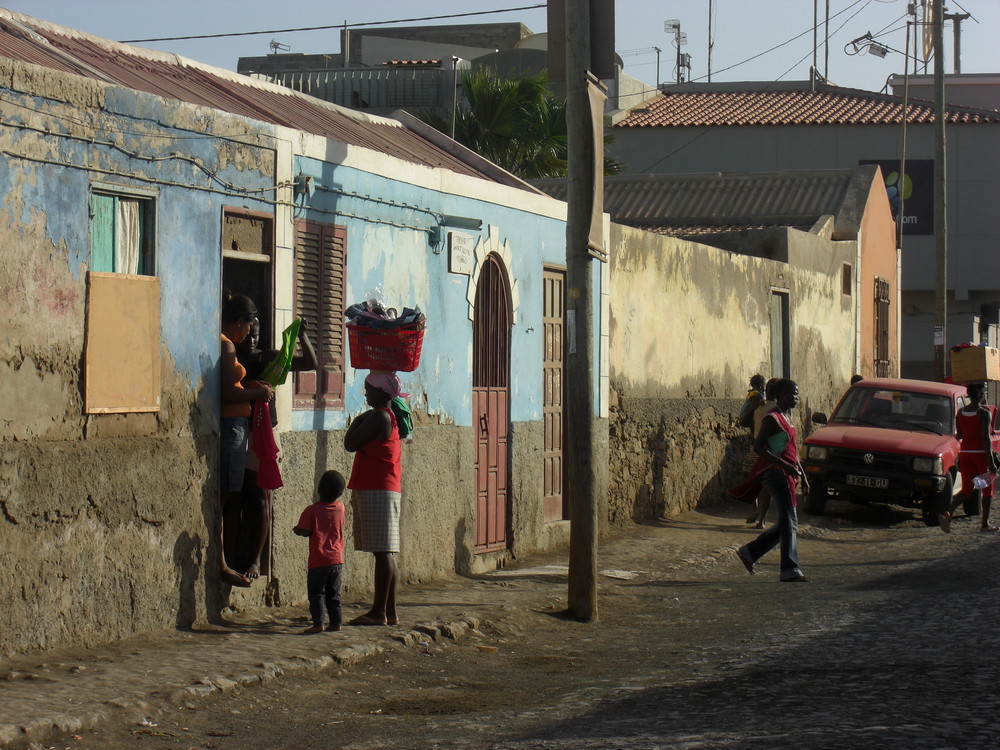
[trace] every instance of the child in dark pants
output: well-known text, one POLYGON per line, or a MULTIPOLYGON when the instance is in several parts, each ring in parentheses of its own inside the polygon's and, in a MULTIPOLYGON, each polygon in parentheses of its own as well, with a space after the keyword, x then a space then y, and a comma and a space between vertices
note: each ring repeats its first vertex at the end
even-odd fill
POLYGON ((313 624, 304 634, 319 633, 324 629, 324 610, 328 617, 327 631, 341 631, 342 617, 341 584, 344 547, 343 533, 344 517, 344 504, 338 500, 345 489, 345 479, 339 472, 331 470, 324 473, 319 482, 317 490, 319 499, 303 511, 297 524, 292 530, 295 534, 309 538, 309 548, 307 586, 308 597, 313 624))

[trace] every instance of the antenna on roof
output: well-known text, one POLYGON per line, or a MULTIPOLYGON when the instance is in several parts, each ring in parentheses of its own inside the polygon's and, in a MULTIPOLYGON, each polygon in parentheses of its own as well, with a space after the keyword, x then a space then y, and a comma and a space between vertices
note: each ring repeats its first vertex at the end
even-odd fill
POLYGON ((271 50, 271 54, 276 54, 279 52, 289 51, 291 46, 284 44, 280 43, 273 39, 268 43, 271 50))

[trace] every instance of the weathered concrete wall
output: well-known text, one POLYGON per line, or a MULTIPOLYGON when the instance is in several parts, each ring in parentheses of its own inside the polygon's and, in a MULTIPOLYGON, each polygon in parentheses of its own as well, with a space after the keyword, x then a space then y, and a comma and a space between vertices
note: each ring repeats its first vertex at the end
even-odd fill
POLYGON ((692 508, 722 502, 724 490, 740 480, 740 466, 749 444, 745 430, 734 425, 733 415, 738 412, 741 400, 704 398, 686 400, 670 399, 612 398, 610 440, 612 446, 608 520, 611 525, 626 526, 636 521, 673 515, 692 508))
POLYGON ((771 291, 787 290, 789 299, 791 377, 800 383, 801 402, 796 418, 805 435, 812 410, 830 410, 848 384, 854 359, 854 305, 840 293, 842 259, 853 257, 856 245, 790 230, 787 240, 789 258, 809 259, 805 268, 769 259, 746 256, 612 224, 611 283, 611 315, 610 522, 617 524, 673 513, 722 498, 722 489, 734 480, 747 443, 733 424, 750 375, 757 371, 770 378, 771 291))
MULTIPOLYGON (((347 230, 347 299, 356 302, 378 284, 397 305, 419 303, 430 320, 421 369, 403 378, 419 417, 417 439, 405 449, 402 570, 405 581, 492 568, 510 558, 566 546, 568 524, 542 522, 543 268, 564 262, 564 205, 543 196, 428 167, 407 164, 383 154, 29 66, 0 67, 0 149, 0 246, 8 248, 0 272, 0 387, 8 409, 0 428, 0 562, 13 573, 0 581, 0 600, 12 603, 0 617, 0 654, 106 640, 214 616, 227 604, 244 609, 304 599, 306 547, 289 531, 327 467, 350 473, 350 458, 340 447, 344 428, 363 409, 362 372, 347 368, 343 407, 293 411, 286 384, 277 397, 286 486, 276 493, 270 576, 247 590, 224 591, 218 580, 217 420, 222 217, 232 204, 275 216, 273 315, 279 329, 294 311, 294 218, 343 223, 347 230), (155 264, 161 290, 161 407, 156 414, 84 415, 86 281, 90 258, 90 194, 95 184, 145 192, 155 203, 155 264), (430 241, 442 215, 480 218, 484 229, 475 238, 477 270, 490 251, 501 258, 512 290, 510 548, 487 556, 472 553, 475 510, 471 360, 476 271, 450 273, 441 246, 430 241), (299 170, 316 177, 317 192, 308 208, 292 204, 289 183, 299 170)), ((347 589, 362 594, 371 588, 371 560, 348 552, 347 589)), ((600 487, 607 485, 608 421, 597 415, 600 487)), ((595 369, 595 414, 606 408, 607 367, 595 369)), ((591 346, 597 363, 607 323, 601 306, 591 346)), ((595 287, 606 295, 604 268, 594 263, 595 287)))
MULTIPOLYGON (((856 168, 864 160, 898 160, 903 129, 884 125, 861 126, 846 124, 725 127, 616 128, 608 153, 626 165, 626 173, 650 171, 681 174, 712 171, 749 172, 812 169, 856 168)), ((1000 212, 996 212, 994 196, 1000 193, 1000 137, 1000 123, 955 123, 948 128, 948 283, 959 305, 976 294, 987 302, 999 299, 1000 255, 995 252, 996 237, 1000 234, 1000 212)), ((902 374, 906 377, 933 378, 933 348, 934 304, 927 305, 927 295, 935 290, 935 237, 931 234, 905 236, 901 280, 903 317, 900 334, 902 343, 902 374)), ((929 123, 910 124, 906 132, 906 158, 908 162, 933 161, 935 152, 933 126, 929 123)), ((966 332, 947 327, 947 347, 965 342, 966 332)))
MULTIPOLYGON (((875 277, 888 281, 890 302, 888 322, 889 362, 887 376, 898 377, 900 372, 900 333, 898 323, 901 299, 899 284, 900 278, 900 257, 896 245, 896 225, 890 212, 875 210, 865 211, 860 232, 860 272, 859 314, 860 320, 859 373, 871 377, 875 376, 876 325, 875 304, 875 277)), ((888 199, 884 182, 880 176, 871 185, 868 201, 873 207, 888 205, 888 199)))
MULTIPOLYGON (((7 573, 0 580, 0 654, 98 642, 159 628, 187 625, 219 609, 222 602, 214 571, 217 443, 214 398, 217 388, 221 208, 237 198, 206 177, 208 171, 236 189, 257 189, 274 183, 274 151, 211 134, 246 132, 246 120, 175 103, 32 66, 0 61, 0 151, 0 248, 0 395, 6 411, 0 423, 0 564, 7 573), (161 282, 160 407, 157 413, 85 414, 83 406, 91 188, 97 184, 140 193, 156 204, 155 265, 161 282)), ((245 202, 263 209, 255 197, 245 202)))
MULTIPOLYGON (((542 424, 531 422, 512 425, 510 505, 512 543, 509 550, 485 555, 472 554, 475 517, 474 429, 449 425, 420 425, 411 444, 404 444, 401 520, 401 549, 398 560, 402 585, 455 573, 475 573, 493 569, 507 561, 542 550, 558 551, 568 546, 569 522, 542 522, 542 424)), ((302 510, 313 498, 314 488, 323 470, 336 469, 348 477, 353 457, 342 448, 343 431, 289 432, 282 438, 282 469, 285 486, 274 494, 273 566, 269 584, 269 604, 305 602, 307 542, 290 532, 302 510)), ((354 551, 349 490, 345 496, 347 508, 344 586, 348 600, 365 600, 373 585, 372 555, 354 551)), ((599 455, 607 456, 607 420, 595 420, 595 431, 599 438, 599 455)), ((231 598, 235 604, 254 602, 263 589, 234 591, 231 598)), ((606 487, 607 471, 599 470, 599 483, 606 487)))

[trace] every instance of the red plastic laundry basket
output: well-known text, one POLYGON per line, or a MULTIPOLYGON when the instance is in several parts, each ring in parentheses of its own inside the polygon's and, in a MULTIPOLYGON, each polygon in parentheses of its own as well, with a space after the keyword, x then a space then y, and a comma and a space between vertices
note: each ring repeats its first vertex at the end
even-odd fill
POLYGON ((351 366, 357 369, 366 369, 410 372, 416 370, 419 364, 425 327, 417 329, 375 329, 371 327, 347 324, 349 347, 351 366))

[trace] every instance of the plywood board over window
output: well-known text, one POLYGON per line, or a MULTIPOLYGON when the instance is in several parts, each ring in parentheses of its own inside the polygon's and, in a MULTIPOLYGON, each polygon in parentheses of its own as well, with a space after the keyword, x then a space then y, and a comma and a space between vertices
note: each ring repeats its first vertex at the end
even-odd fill
POLYGON ((106 413, 153 412, 159 411, 161 387, 160 354, 160 282, 158 277, 90 271, 88 275, 86 338, 84 358, 84 395, 85 413, 93 414, 106 413))

